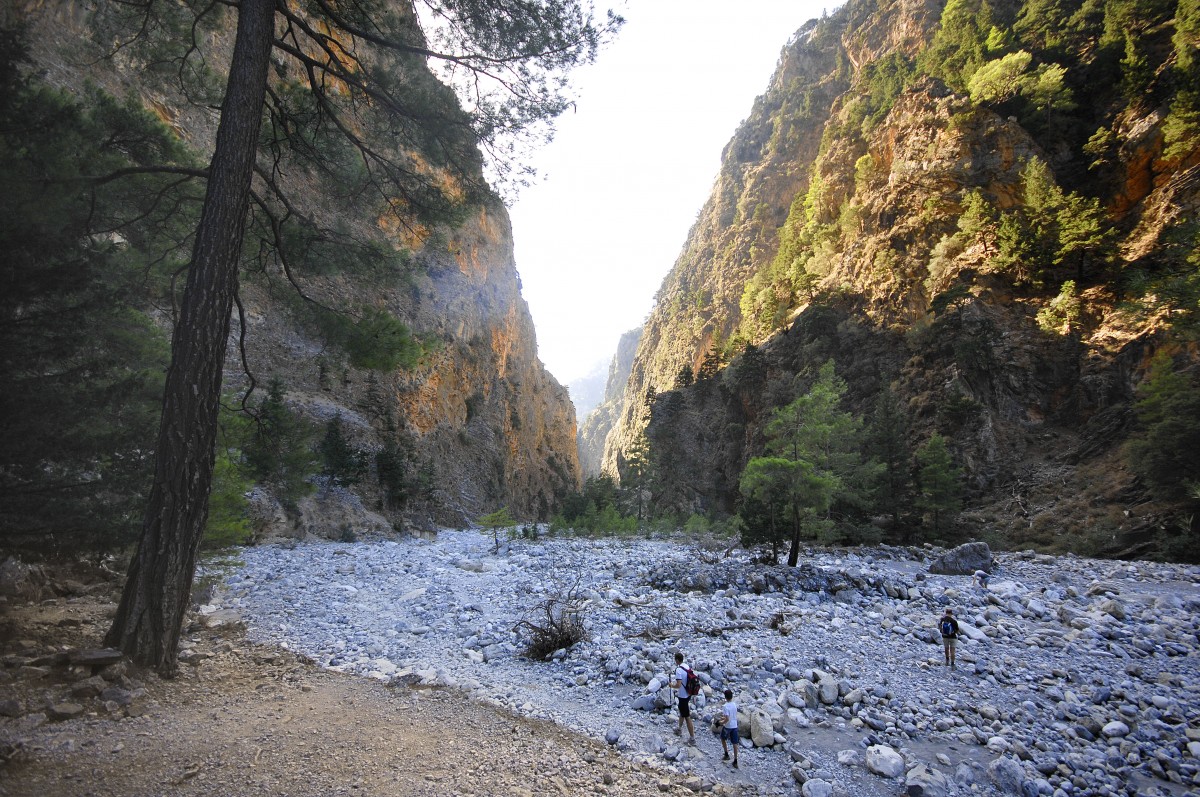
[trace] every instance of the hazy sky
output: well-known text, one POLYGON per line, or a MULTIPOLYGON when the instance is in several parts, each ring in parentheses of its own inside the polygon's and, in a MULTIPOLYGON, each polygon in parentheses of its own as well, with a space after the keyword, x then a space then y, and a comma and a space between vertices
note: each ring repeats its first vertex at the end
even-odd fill
POLYGON ((535 154, 541 182, 523 190, 511 211, 518 269, 536 327, 540 358, 563 385, 589 372, 600 361, 607 367, 621 334, 642 324, 653 305, 653 296, 678 255, 718 173, 721 150, 767 86, 786 42, 803 23, 838 5, 815 0, 628 0, 611 4, 627 19, 617 41, 601 53, 597 64, 577 73, 578 109, 560 118, 555 140, 535 154))

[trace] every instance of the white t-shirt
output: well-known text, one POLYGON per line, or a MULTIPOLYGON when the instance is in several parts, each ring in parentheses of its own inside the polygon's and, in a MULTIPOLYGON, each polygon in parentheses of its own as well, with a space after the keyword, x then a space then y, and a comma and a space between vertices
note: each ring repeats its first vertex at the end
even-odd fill
POLYGON ((737 704, 733 701, 729 701, 723 705, 722 710, 726 718, 725 727, 729 729, 736 729, 738 725, 737 713, 738 709, 737 704))
POLYGON ((677 696, 680 698, 688 698, 689 696, 686 690, 687 671, 683 664, 677 667, 675 676, 678 686, 677 696))

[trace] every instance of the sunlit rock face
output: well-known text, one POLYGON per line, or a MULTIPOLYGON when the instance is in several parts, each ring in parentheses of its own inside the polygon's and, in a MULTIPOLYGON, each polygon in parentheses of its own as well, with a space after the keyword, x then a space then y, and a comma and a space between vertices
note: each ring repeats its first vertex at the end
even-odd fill
MULTIPOLYGON (((1060 132, 1044 116, 1018 115, 1010 105, 985 103, 929 74, 910 78, 891 100, 873 105, 871 75, 883 62, 916 64, 939 30, 943 3, 906 0, 870 4, 853 0, 832 15, 804 26, 784 48, 776 72, 723 152, 721 170, 642 331, 614 426, 607 437, 600 468, 619 477, 629 452, 645 437, 662 464, 654 506, 680 512, 728 513, 737 509, 739 476, 746 462, 764 451, 764 428, 772 412, 807 390, 821 364, 831 357, 848 385, 846 406, 865 418, 882 390, 891 388, 905 409, 913 448, 937 431, 950 441, 968 488, 968 532, 999 531, 1013 544, 1045 543, 1072 527, 1104 525, 1108 550, 1136 550, 1168 508, 1130 510, 1140 491, 1120 452, 1132 426, 1132 401, 1152 355, 1164 347, 1183 362, 1196 362, 1195 346, 1170 342, 1160 313, 1128 313, 1121 274, 1146 267, 1162 256, 1170 227, 1196 213, 1200 189, 1193 172, 1200 153, 1164 152, 1164 110, 1153 102, 1098 103, 1096 86, 1070 85, 1075 107, 1088 109, 1086 134, 1060 132), (1019 263, 1043 271, 1035 280, 998 266, 996 234, 962 235, 972 195, 984 198, 999 219, 1015 213, 1024 201, 1023 173, 1034 160, 1044 162, 1057 189, 1100 202, 1117 243, 1113 264, 1101 268, 1088 261, 1019 263), (1070 325, 1045 316, 1067 280, 1074 280, 1082 317, 1070 325), (1110 132, 1105 151, 1084 142, 1098 126, 1110 132), (756 346, 752 363, 740 356, 747 343, 756 346)), ((1063 61, 1068 75, 1085 73, 1094 55, 1085 46, 1063 61)), ((1168 97, 1171 85, 1155 83, 1152 89, 1168 97)), ((1164 39, 1156 57, 1169 57, 1164 39)))

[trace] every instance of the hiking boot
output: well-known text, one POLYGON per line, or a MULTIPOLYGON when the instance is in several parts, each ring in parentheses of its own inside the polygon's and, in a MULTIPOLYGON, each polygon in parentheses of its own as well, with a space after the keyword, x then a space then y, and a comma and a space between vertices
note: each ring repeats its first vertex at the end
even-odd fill
POLYGON ((735 759, 732 763, 732 767, 736 769, 737 768, 739 768, 738 761, 735 759))
POLYGON ((677 736, 681 736, 681 728, 677 726, 674 730, 674 734, 677 736))
POLYGON ((696 744, 696 740, 694 736, 690 736, 688 742, 689 745, 694 745, 696 744))
POLYGON ((728 753, 727 752, 723 754, 723 760, 729 760, 730 757, 728 753))

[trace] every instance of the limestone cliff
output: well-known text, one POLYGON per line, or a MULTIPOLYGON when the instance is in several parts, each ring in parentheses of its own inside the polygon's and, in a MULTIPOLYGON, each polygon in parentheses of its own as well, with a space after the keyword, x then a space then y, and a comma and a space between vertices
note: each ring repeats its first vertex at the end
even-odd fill
POLYGON ((578 448, 581 466, 585 476, 594 476, 600 474, 605 441, 613 429, 624 402, 625 390, 642 332, 641 328, 624 333, 620 338, 617 351, 610 364, 602 402, 588 414, 580 426, 578 437, 578 448))
MULTIPOLYGON (((430 489, 408 502, 407 510, 385 509, 378 484, 366 479, 352 493, 323 489, 301 506, 301 526, 319 533, 338 533, 338 526, 386 529, 404 524, 463 523, 505 504, 519 519, 548 519, 561 495, 580 486, 574 412, 567 393, 538 361, 532 319, 520 292, 508 215, 498 197, 485 196, 456 222, 405 230, 388 229, 375 218, 348 217, 336 198, 326 194, 320 180, 284 174, 310 214, 327 223, 387 236, 395 250, 403 254, 402 265, 382 274, 367 269, 299 275, 306 296, 326 305, 384 309, 424 342, 426 353, 415 367, 389 372, 358 367, 296 308, 302 304, 282 272, 265 267, 244 277, 241 286, 247 369, 260 386, 276 376, 286 384, 288 405, 317 426, 340 414, 351 444, 371 454, 387 442, 400 442, 413 467, 424 470, 430 489)), ((89 81, 118 96, 132 95, 178 133, 203 163, 212 144, 217 119, 210 110, 184 101, 170 80, 151 81, 138 71, 123 69, 121 57, 92 60, 82 57, 74 45, 86 40, 92 12, 85 3, 22 3, 5 13, 3 21, 18 19, 32 25, 33 59, 48 83, 78 93, 89 81)), ((223 68, 229 51, 231 14, 206 34, 211 68, 223 68)), ((234 338, 226 364, 226 388, 247 385, 234 338)), ((259 493, 266 515, 272 516, 271 497, 259 493)), ((276 512, 280 529, 289 524, 276 512)))
MULTIPOLYGON (((971 488, 966 523, 977 533, 1006 533, 1008 543, 1047 543, 1076 522, 1110 548, 1140 541, 1157 522, 1152 508, 1130 509, 1145 497, 1121 461, 1120 445, 1130 426, 1132 399, 1152 353, 1164 345, 1191 364, 1196 353, 1173 342, 1154 308, 1130 313, 1121 285, 1136 268, 1163 261, 1168 232, 1195 214, 1198 196, 1196 136, 1166 152, 1163 123, 1177 103, 1181 84, 1170 79, 1172 18, 1143 43, 1165 66, 1145 72, 1138 91, 1096 82, 1114 68, 1095 54, 1106 45, 1099 24, 1075 21, 1074 50, 1038 67, 1043 75, 1061 67, 1060 106, 1034 114, 1019 95, 986 102, 989 88, 953 60, 966 51, 945 41, 971 26, 954 14, 985 15, 1003 46, 979 58, 996 69, 1018 63, 1036 46, 1034 11, 1022 5, 950 4, 905 0, 876 3, 852 1, 830 17, 804 26, 786 46, 771 82, 725 150, 717 183, 656 299, 630 372, 621 414, 604 450, 603 470, 619 475, 624 455, 646 426, 645 396, 658 394, 647 432, 658 467, 660 509, 725 513, 735 510, 740 469, 763 450, 762 430, 769 413, 806 389, 821 362, 831 357, 850 388, 848 402, 862 415, 886 387, 906 405, 913 442, 937 430, 949 437, 971 488), (1082 248, 1072 256, 1039 254, 996 232, 1033 203, 1029 164, 1047 164, 1042 189, 1081 210, 1104 207, 1094 240, 1114 246, 1109 255, 1082 248), (1069 291, 1077 316, 1050 321, 1069 291), (1002 267, 997 253, 1021 250, 1002 267)), ((1175 38, 1176 47, 1196 47, 1193 31, 1175 38)))

